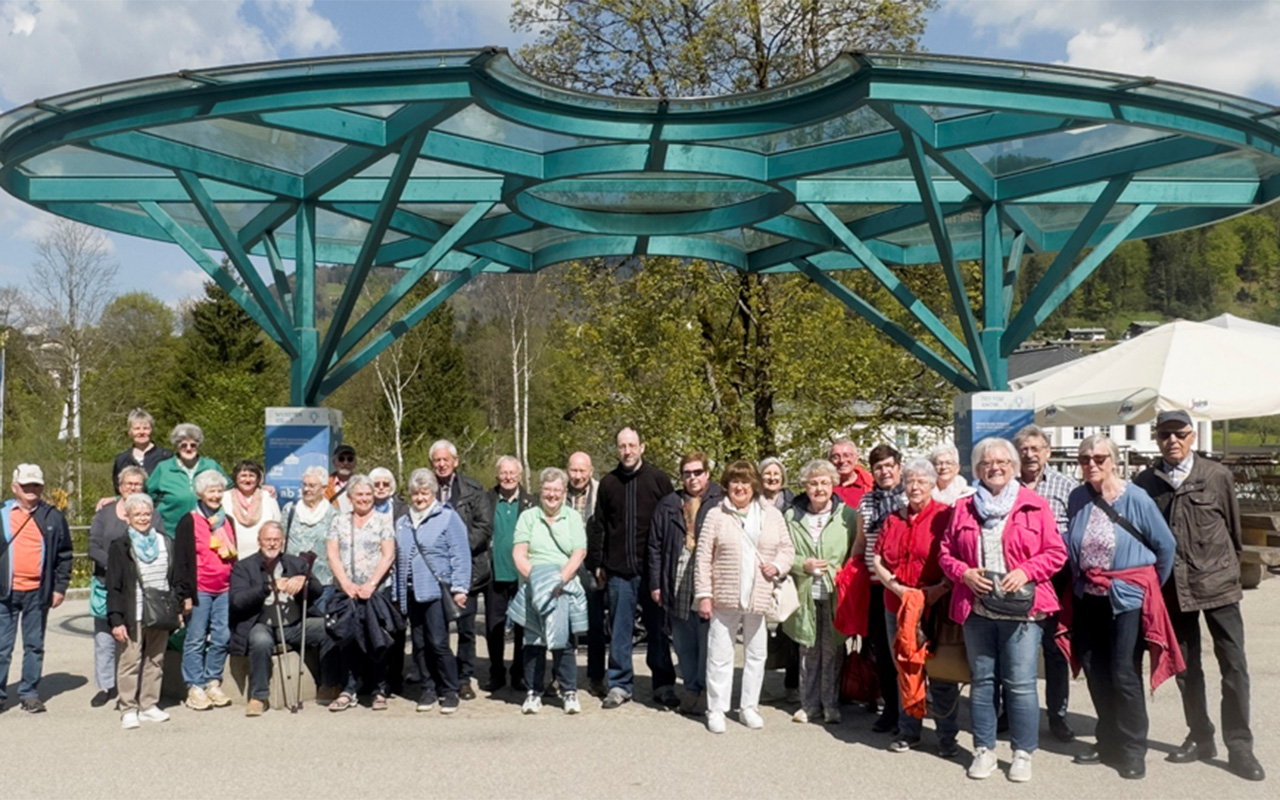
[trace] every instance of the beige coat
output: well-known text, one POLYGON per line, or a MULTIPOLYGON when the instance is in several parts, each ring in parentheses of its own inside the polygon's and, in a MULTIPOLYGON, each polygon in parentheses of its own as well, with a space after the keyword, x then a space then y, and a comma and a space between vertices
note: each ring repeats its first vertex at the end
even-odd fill
MULTIPOLYGON (((758 573, 752 592, 751 608, 742 610, 740 599, 740 571, 743 530, 742 520, 726 499, 707 513, 696 551, 695 598, 711 597, 715 608, 723 610, 741 610, 760 615, 766 614, 771 603, 772 585, 758 573)), ((785 576, 791 568, 795 553, 783 515, 773 504, 762 504, 764 512, 761 535, 756 549, 761 559, 776 566, 781 576, 785 576)))

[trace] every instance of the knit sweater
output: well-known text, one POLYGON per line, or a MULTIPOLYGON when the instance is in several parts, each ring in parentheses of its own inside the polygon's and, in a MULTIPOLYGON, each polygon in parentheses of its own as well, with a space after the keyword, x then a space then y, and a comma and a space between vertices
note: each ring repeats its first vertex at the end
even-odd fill
POLYGON ((645 575, 648 555, 648 533, 653 516, 659 502, 674 491, 671 481, 663 471, 645 461, 635 470, 629 473, 620 465, 603 477, 600 482, 591 535, 589 539, 587 562, 589 568, 602 567, 610 574, 625 578, 645 575))

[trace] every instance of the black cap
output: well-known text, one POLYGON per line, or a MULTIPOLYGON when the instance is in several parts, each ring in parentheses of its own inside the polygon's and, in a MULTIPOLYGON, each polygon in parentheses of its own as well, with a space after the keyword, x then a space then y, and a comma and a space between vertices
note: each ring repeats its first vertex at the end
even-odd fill
POLYGON ((1184 410, 1173 410, 1159 413, 1156 420, 1157 428, 1168 423, 1178 422, 1187 427, 1192 427, 1193 423, 1189 413, 1184 410))
POLYGON ((354 457, 356 454, 354 447, 348 444, 340 444, 333 452, 334 457, 346 454, 354 457))

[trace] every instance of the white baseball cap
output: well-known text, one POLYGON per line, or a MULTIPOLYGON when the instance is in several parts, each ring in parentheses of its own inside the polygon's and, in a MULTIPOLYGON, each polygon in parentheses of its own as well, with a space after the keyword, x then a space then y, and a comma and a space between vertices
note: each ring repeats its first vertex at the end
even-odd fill
POLYGON ((18 465, 13 474, 13 478, 14 482, 20 485, 35 484, 44 485, 45 481, 40 466, 33 464, 24 464, 18 465))

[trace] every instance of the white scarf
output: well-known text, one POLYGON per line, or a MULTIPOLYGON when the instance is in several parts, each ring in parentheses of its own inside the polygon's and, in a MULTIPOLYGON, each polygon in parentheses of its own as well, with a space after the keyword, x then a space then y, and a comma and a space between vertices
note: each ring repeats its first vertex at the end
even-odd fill
POLYGON ((430 515, 438 503, 434 499, 429 506, 420 511, 411 506, 409 512, 411 524, 415 528, 419 527, 424 520, 430 515))
POLYGON ((757 545, 762 534, 763 512, 761 504, 753 500, 744 514, 726 500, 726 504, 741 523, 742 539, 740 550, 739 602, 741 610, 750 610, 755 580, 758 573, 761 560, 757 553, 757 545))
POLYGON ((298 522, 309 527, 317 525, 321 522, 332 505, 322 497, 314 507, 308 506, 304 499, 297 501, 294 507, 294 516, 298 522))

